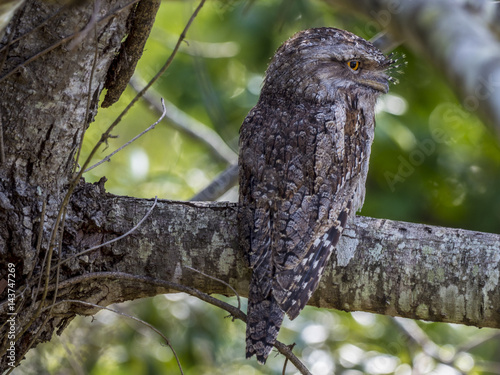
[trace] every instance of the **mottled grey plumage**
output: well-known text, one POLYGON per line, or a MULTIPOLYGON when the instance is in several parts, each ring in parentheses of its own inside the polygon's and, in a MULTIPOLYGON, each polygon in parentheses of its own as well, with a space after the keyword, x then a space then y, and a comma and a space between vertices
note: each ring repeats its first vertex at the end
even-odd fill
POLYGON ((393 62, 367 41, 346 31, 332 28, 319 28, 299 32, 281 46, 270 63, 258 103, 249 113, 240 130, 240 202, 239 225, 241 245, 247 255, 253 273, 249 291, 247 327, 247 358, 255 354, 260 363, 265 363, 278 334, 285 312, 292 320, 298 315, 316 289, 325 266, 340 237, 345 224, 363 204, 370 149, 374 134, 374 105, 379 94, 387 92, 390 78, 385 72, 393 62))

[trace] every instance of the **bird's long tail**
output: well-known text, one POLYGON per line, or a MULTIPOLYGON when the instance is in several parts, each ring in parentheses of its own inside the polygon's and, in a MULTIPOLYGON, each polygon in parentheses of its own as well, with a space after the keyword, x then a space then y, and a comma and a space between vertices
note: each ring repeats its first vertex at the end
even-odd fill
POLYGON ((273 296, 270 288, 265 295, 258 286, 257 281, 252 277, 249 293, 249 301, 247 313, 246 348, 246 357, 249 358, 256 354, 257 359, 260 364, 265 364, 267 358, 270 353, 278 335, 280 327, 284 317, 284 313, 273 296))

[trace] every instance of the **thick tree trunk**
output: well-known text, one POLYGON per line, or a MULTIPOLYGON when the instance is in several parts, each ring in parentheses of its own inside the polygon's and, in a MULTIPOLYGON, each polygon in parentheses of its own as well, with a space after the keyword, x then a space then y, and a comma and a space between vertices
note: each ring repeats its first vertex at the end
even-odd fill
MULTIPOLYGON (((16 361, 21 359, 45 317, 49 319, 33 343, 50 339, 54 329, 73 315, 56 313, 49 317, 42 313, 33 323, 27 324, 38 307, 31 304, 32 287, 42 272, 42 266, 56 218, 72 176, 75 154, 84 132, 96 113, 100 94, 108 69, 127 31, 126 22, 132 7, 124 7, 130 0, 99 1, 99 8, 94 10, 93 4, 63 7, 53 2, 27 1, 13 19, 1 44, 1 55, 6 57, 0 69, 0 162, 0 274, 2 299, 10 297, 15 288, 16 307, 23 306, 16 317, 15 324, 5 325, 7 309, 3 304, 1 323, 1 368, 5 370, 7 361, 5 350, 11 347, 11 341, 15 341, 16 361), (97 22, 82 36, 81 41, 72 46, 70 36, 85 28, 94 14, 97 22), (14 326, 17 337, 27 327, 27 331, 15 340, 7 339, 6 331, 14 326), (14 265, 15 284, 6 265, 14 265), (37 243, 41 240, 41 250, 37 257, 37 243), (44 200, 46 204, 45 216, 41 215, 44 200), (42 236, 38 235, 43 222, 42 236), (97 59, 93 70, 96 49, 97 59), (5 280, 10 282, 6 289, 5 280)), ((69 254, 75 247, 63 247, 62 254, 69 254)), ((72 233, 72 223, 68 223, 68 233, 72 233)))
MULTIPOLYGON (((28 1, 21 11, 5 61, 0 73, 0 115, 2 135, 0 178, 0 367, 2 372, 19 360, 30 347, 51 338, 54 330, 61 332, 76 314, 93 314, 97 310, 78 304, 61 302, 70 299, 106 305, 175 290, 175 284, 183 284, 208 293, 234 294, 225 286, 184 267, 189 266, 226 281, 242 296, 246 295, 249 273, 242 256, 237 249, 235 204, 221 203, 159 202, 147 219, 128 236, 80 256, 70 258, 82 251, 119 237, 131 229, 149 210, 154 201, 106 194, 101 184, 93 185, 81 181, 68 203, 63 236, 51 235, 64 197, 73 178, 74 157, 83 133, 95 115, 100 94, 110 65, 128 28, 127 20, 132 7, 124 8, 126 1, 100 2, 95 24, 73 48, 65 38, 84 28, 92 17, 93 6, 67 8, 39 28, 34 29, 59 9, 54 3, 28 1), (53 249, 51 262, 45 261, 50 245, 53 249), (47 264, 51 265, 50 276, 45 287, 47 264), (97 62, 91 75, 97 46, 97 62), (56 265, 63 261, 58 273, 56 265), (52 302, 59 303, 51 310, 52 302)), ((500 290, 497 286, 500 257, 500 236, 496 235, 359 217, 344 235, 342 242, 310 303, 317 306, 347 310, 361 310, 421 319, 452 322, 500 328, 500 290)), ((8 32, 1 45, 7 44, 8 32)))
MULTIPOLYGON (((72 175, 75 153, 85 130, 97 111, 98 100, 108 68, 126 32, 125 24, 130 7, 97 25, 96 37, 93 29, 81 42, 69 51, 67 43, 63 43, 48 53, 43 52, 87 25, 92 13, 92 6, 65 9, 40 29, 28 34, 33 29, 58 10, 60 6, 50 6, 46 3, 28 2, 20 15, 14 38, 27 35, 7 48, 8 55, 0 75, 0 103, 4 159, 0 170, 1 186, 0 254, 2 262, 7 260, 18 264, 17 272, 25 274, 32 270, 35 262, 32 251, 37 239, 35 235, 40 217, 43 199, 47 200, 47 210, 45 222, 47 236, 72 175), (98 48, 97 62, 92 81, 89 86, 96 44, 98 48), (85 111, 90 97, 89 114, 85 111), (27 62, 31 57, 35 61, 27 62)), ((103 2, 97 16, 101 18, 124 6, 125 1, 103 2)))

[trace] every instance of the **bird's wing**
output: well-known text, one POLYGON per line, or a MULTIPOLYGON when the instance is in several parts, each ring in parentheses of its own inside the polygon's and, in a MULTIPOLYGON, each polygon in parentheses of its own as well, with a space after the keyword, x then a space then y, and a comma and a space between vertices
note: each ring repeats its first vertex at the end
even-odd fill
MULTIPOLYGON (((362 176, 361 171, 368 158, 361 152, 369 141, 366 131, 363 127, 364 118, 353 111, 344 116, 337 116, 334 110, 307 117, 307 127, 301 126, 299 120, 290 122, 296 124, 301 131, 289 132, 285 142, 284 158, 287 171, 282 181, 275 218, 279 232, 278 240, 274 242, 273 253, 274 276, 272 288, 273 294, 282 309, 293 319, 298 315, 316 289, 326 264, 337 244, 347 221, 358 207, 353 207, 362 176)), ((277 237, 277 233, 273 233, 273 238, 277 237)))
POLYGON ((253 270, 250 284, 247 315, 246 352, 247 359, 255 354, 260 364, 265 362, 274 344, 282 322, 284 314, 274 297, 271 290, 274 276, 273 253, 273 234, 275 230, 275 216, 277 200, 278 171, 270 161, 268 152, 272 149, 273 140, 269 138, 266 119, 270 117, 265 115, 266 111, 256 107, 247 116, 240 131, 240 154, 239 159, 240 187, 239 235, 241 248, 245 251, 250 266, 253 270))

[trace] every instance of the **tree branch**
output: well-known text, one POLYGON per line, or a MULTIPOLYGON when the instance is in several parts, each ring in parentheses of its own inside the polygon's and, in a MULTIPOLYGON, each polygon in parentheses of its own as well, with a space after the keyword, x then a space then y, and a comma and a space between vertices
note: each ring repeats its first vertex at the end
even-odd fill
POLYGON ((213 201, 217 199, 227 192, 231 188, 237 185, 238 181, 238 164, 232 164, 225 170, 215 177, 213 181, 189 200, 194 201, 213 201))
MULTIPOLYGON (((317 291, 308 303, 315 306, 352 311, 358 310, 425 320, 449 322, 486 327, 500 327, 500 295, 498 271, 500 260, 500 235, 363 217, 358 216, 342 237, 339 249, 333 256, 317 291)), ((229 288, 218 282, 190 272, 185 266, 196 268, 229 284, 242 296, 246 296, 250 273, 238 248, 236 224, 237 204, 224 202, 217 203, 160 201, 146 222, 131 235, 77 261, 73 260, 69 266, 80 275, 104 269, 167 280, 194 288, 206 293, 235 294, 229 288)), ((83 185, 73 198, 72 209, 68 211, 67 225, 75 233, 70 248, 78 249, 84 242, 88 248, 92 241, 101 242, 118 236, 127 231, 138 214, 148 211, 152 201, 97 193, 95 185, 83 185), (103 234, 96 239, 96 228, 103 234)), ((131 289, 122 289, 120 293, 110 293, 100 305, 157 294, 157 289, 138 288, 135 283, 131 289)), ((87 280, 84 284, 90 289, 97 286, 87 280)), ((99 281, 99 291, 107 282, 99 281)))

